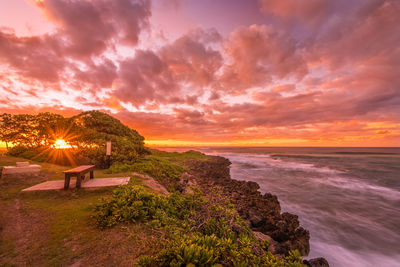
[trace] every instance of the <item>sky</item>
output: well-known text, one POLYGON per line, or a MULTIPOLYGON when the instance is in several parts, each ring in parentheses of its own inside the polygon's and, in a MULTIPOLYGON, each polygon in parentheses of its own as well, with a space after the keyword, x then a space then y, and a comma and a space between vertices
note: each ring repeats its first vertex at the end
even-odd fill
POLYGON ((89 110, 99 110, 109 113, 145 136, 147 145, 167 146, 400 146, 400 0, 390 0, 152 0, 0 0, 0 113, 36 113, 48 111, 70 116, 89 110))

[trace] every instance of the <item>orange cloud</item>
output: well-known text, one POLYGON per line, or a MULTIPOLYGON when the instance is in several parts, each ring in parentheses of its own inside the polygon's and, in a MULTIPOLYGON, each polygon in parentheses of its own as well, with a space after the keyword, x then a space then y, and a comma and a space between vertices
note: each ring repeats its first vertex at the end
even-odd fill
MULTIPOLYGON (((219 28, 205 29, 200 26, 181 33, 175 40, 169 40, 168 29, 151 25, 152 13, 150 1, 107 0, 91 1, 44 0, 37 3, 54 27, 52 31, 44 34, 21 36, 0 25, 0 112, 23 113, 36 113, 42 111, 51 111, 70 116, 84 110, 97 109, 109 112, 141 133, 153 144, 242 145, 368 145, 398 146, 400 117, 400 77, 398 73, 400 66, 400 3, 394 0, 337 1, 303 0, 277 1, 259 0, 262 19, 256 17, 227 34, 219 28), (154 38, 149 30, 162 31, 164 38, 154 38)), ((181 12, 192 3, 187 0, 181 12)), ((219 21, 219 17, 206 20, 219 21)))

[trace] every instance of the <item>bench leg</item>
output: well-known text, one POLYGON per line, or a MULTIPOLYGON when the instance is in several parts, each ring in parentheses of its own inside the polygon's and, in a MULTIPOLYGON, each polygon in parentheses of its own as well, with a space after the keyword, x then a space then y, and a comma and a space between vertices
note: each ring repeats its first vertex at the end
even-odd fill
POLYGON ((93 170, 91 171, 90 172, 90 179, 93 179, 94 178, 94 174, 93 170))
POLYGON ((64 188, 65 190, 69 188, 70 180, 70 176, 67 174, 65 174, 65 179, 64 188))
POLYGON ((76 186, 76 188, 81 188, 81 179, 82 179, 81 175, 77 175, 76 186))

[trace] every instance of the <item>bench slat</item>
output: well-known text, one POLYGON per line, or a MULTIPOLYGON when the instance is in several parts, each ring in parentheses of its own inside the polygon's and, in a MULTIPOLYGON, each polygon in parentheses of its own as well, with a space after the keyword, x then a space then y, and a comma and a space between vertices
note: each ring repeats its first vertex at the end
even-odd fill
POLYGON ((68 170, 62 172, 65 173, 78 173, 86 171, 90 171, 90 170, 94 169, 95 165, 84 165, 68 170))

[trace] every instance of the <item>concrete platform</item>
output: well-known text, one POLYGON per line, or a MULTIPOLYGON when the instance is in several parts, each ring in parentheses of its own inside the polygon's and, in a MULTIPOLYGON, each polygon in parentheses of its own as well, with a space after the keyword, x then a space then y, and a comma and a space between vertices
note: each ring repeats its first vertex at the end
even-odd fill
MULTIPOLYGON (((81 189, 93 188, 97 188, 122 185, 127 185, 131 177, 119 177, 117 178, 101 178, 87 179, 83 181, 81 185, 81 189)), ((23 192, 32 191, 56 190, 64 190, 64 180, 56 180, 52 181, 48 181, 22 190, 23 192)), ((76 179, 71 179, 69 188, 75 188, 76 184, 76 179)))
POLYGON ((10 175, 19 175, 23 174, 32 175, 39 175, 39 174, 41 170, 41 166, 39 165, 29 165, 29 163, 27 162, 17 162, 16 166, 3 166, 3 168, 1 173, 1 177, 4 177, 10 175))

